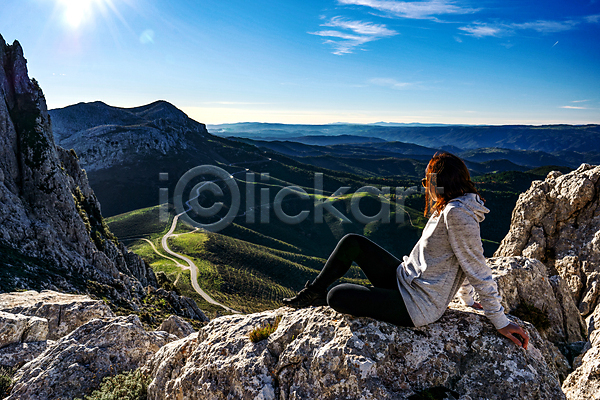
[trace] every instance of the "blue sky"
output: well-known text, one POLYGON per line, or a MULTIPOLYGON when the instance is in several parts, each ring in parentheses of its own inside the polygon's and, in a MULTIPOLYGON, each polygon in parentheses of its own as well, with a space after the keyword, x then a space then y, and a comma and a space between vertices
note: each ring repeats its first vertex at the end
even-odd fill
POLYGON ((132 107, 164 98, 198 121, 211 124, 243 121, 291 123, 376 122, 495 124, 600 123, 600 0, 527 1, 507 0, 452 1, 334 0, 314 1, 162 0, 3 0, 0 12, 0 33, 9 44, 17 38, 24 48, 30 74, 42 84, 50 109, 85 101, 101 100, 113 106, 132 107))

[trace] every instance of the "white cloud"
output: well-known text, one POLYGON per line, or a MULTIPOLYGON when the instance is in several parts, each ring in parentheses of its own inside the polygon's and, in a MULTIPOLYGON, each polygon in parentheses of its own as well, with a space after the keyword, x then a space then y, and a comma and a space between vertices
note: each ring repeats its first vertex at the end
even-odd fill
POLYGON ((384 24, 375 24, 368 22, 349 20, 338 16, 325 23, 320 26, 338 28, 344 30, 351 31, 351 33, 335 30, 324 30, 313 32, 307 32, 310 34, 325 37, 335 38, 340 40, 328 39, 324 43, 332 45, 335 49, 334 54, 340 55, 352 53, 355 48, 369 42, 377 40, 386 37, 397 35, 396 31, 389 29, 384 24))
POLYGON ((447 14, 467 14, 477 12, 479 9, 466 8, 455 5, 453 1, 441 0, 415 1, 372 0, 338 0, 338 4, 349 5, 358 5, 372 8, 376 10, 393 16, 412 19, 435 19, 435 16, 447 14))
POLYGON ((577 103, 588 102, 592 100, 575 100, 577 101, 572 101, 572 103, 577 103))
POLYGON ((512 27, 516 29, 532 29, 537 31, 541 33, 551 33, 564 31, 569 30, 576 26, 579 23, 575 21, 566 21, 562 22, 558 21, 552 21, 538 20, 538 21, 516 24, 518 23, 511 24, 512 27))
POLYGON ((505 35, 507 32, 506 27, 498 25, 494 26, 481 23, 476 23, 473 25, 458 28, 463 31, 468 35, 480 38, 482 37, 491 36, 497 37, 505 35))
POLYGON ((384 25, 369 23, 370 22, 354 21, 348 20, 338 16, 333 18, 328 22, 323 24, 320 26, 336 27, 344 29, 351 30, 358 34, 365 35, 382 37, 387 36, 392 36, 398 34, 397 32, 389 29, 384 25))
POLYGON ((381 86, 388 87, 397 90, 401 90, 414 85, 414 83, 406 82, 398 82, 397 80, 390 78, 374 78, 369 81, 369 82, 376 85, 381 86))
POLYGON ((587 109, 586 107, 572 106, 562 106, 559 108, 568 109, 587 109))
POLYGON ((553 21, 539 20, 535 21, 522 23, 494 23, 490 24, 479 22, 475 22, 472 24, 467 26, 459 27, 465 34, 479 38, 488 36, 495 37, 501 37, 515 34, 519 30, 534 30, 541 33, 552 33, 570 30, 575 28, 580 22, 570 20, 566 21, 553 21))
POLYGON ((599 23, 600 21, 600 14, 595 14, 597 15, 592 15, 585 17, 585 21, 589 23, 599 23))

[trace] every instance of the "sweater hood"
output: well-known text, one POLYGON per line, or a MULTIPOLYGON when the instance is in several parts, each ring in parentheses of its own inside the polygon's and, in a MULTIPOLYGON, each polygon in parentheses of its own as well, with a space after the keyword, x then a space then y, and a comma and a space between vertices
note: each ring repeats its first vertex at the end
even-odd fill
POLYGON ((486 207, 485 208, 484 203, 478 195, 474 193, 467 193, 464 195, 451 200, 448 204, 451 205, 463 207, 467 209, 474 217, 479 223, 485 219, 485 215, 491 211, 486 207))

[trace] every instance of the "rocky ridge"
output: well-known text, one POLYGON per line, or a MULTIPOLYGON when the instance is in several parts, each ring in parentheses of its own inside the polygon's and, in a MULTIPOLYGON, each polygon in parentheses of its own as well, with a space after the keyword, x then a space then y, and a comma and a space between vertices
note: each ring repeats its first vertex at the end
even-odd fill
POLYGON ((509 256, 520 255, 537 259, 543 262, 549 275, 559 275, 568 286, 570 295, 562 299, 568 301, 573 300, 581 314, 585 318, 584 333, 588 340, 583 353, 574 362, 575 371, 563 382, 563 389, 568 399, 575 400, 596 398, 600 392, 600 379, 598 373, 600 366, 600 282, 600 167, 583 164, 576 170, 564 175, 556 171, 549 173, 544 181, 534 181, 529 190, 521 195, 513 212, 510 230, 495 254, 497 256, 509 256))
POLYGON ((403 328, 368 318, 356 318, 338 313, 327 307, 294 310, 286 308, 243 316, 228 316, 215 319, 199 332, 162 347, 143 369, 154 378, 149 388, 149 399, 340 399, 405 399, 425 389, 441 385, 458 393, 461 400, 513 398, 530 399, 564 399, 556 372, 546 360, 551 358, 542 339, 533 326, 526 324, 531 337, 529 349, 525 351, 501 337, 483 315, 455 304, 437 323, 419 328, 403 328), (280 317, 278 329, 265 340, 254 344, 248 339, 248 334, 254 327, 271 322, 280 317))
MULTIPOLYGON (((111 234, 102 218, 99 204, 75 156, 71 153, 55 145, 44 96, 36 82, 29 79, 22 49, 17 41, 11 47, 0 37, 0 134, 0 243, 30 257, 46 261, 55 266, 66 279, 56 282, 39 282, 38 287, 57 288, 69 291, 80 290, 86 286, 85 280, 91 280, 97 283, 99 290, 135 309, 135 299, 144 293, 144 286, 156 284, 156 278, 151 270, 140 257, 130 252, 111 234)), ((2 285, 26 288, 36 285, 31 280, 36 278, 36 266, 32 265, 28 280, 15 276, 11 282, 3 281, 2 285)), ((2 268, 12 268, 8 265, 2 268)))
POLYGON ((165 155, 169 153, 178 154, 192 147, 197 151, 199 145, 209 137, 205 125, 191 120, 181 111, 166 101, 158 101, 144 106, 132 108, 124 108, 112 107, 100 101, 89 103, 82 103, 50 111, 56 140, 62 147, 76 150, 80 163, 88 173, 115 165, 128 163, 132 155, 136 157, 165 155))
POLYGON ((567 283, 582 315, 587 316, 595 309, 600 297, 600 233, 600 166, 594 167, 583 163, 577 170, 564 175, 557 171, 551 172, 545 180, 532 182, 531 188, 520 196, 513 213, 509 232, 494 255, 499 256, 524 256, 538 259, 546 265, 550 275, 560 274, 567 283))
MULTIPOLYGON (((22 48, 17 41, 8 46, 0 35, 0 292, 31 289, 38 290, 47 289, 70 293, 86 293, 107 299, 111 304, 125 310, 138 311, 145 306, 141 300, 151 291, 154 297, 166 300, 168 311, 192 319, 207 321, 203 313, 191 299, 160 289, 153 271, 140 257, 126 248, 110 231, 102 216, 101 207, 75 154, 55 144, 51 123, 43 93, 36 81, 29 79, 22 48)), ((50 320, 50 338, 62 336, 61 325, 50 320)), ((151 107, 139 113, 150 116, 154 111, 151 107)))
POLYGON ((98 194, 105 215, 110 216, 138 209, 157 205, 159 189, 167 187, 172 194, 179 178, 191 168, 201 165, 228 164, 239 161, 239 153, 243 153, 244 160, 257 158, 241 150, 241 146, 229 140, 212 136, 203 124, 190 119, 185 113, 166 101, 157 101, 147 105, 131 108, 114 107, 101 102, 83 103, 49 111, 53 124, 57 144, 76 153, 81 167, 85 169, 91 186, 98 194), (162 181, 158 176, 169 177, 162 181))
POLYGON ((68 295, 52 291, 0 293, 0 366, 19 368, 15 376, 16 382, 8 399, 69 399, 88 394, 99 385, 104 377, 140 367, 160 348, 168 343, 193 333, 193 329, 189 323, 173 314, 155 331, 146 331, 136 315, 116 317, 104 302, 81 295, 68 295))

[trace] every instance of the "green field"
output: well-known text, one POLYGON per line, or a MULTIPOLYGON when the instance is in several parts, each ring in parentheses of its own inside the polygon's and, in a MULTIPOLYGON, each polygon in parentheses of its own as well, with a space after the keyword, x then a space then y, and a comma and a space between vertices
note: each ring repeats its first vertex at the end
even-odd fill
MULTIPOLYGON (((372 222, 363 226, 351 217, 350 196, 343 196, 335 204, 336 208, 351 219, 351 223, 345 224, 326 211, 322 225, 313 223, 311 217, 297 225, 286 225, 273 216, 268 224, 246 223, 243 218, 238 218, 218 234, 202 231, 179 221, 175 231, 179 235, 169 239, 170 249, 193 260, 198 268, 198 282, 201 288, 217 301, 245 313, 255 312, 280 307, 282 297, 291 296, 317 275, 337 241, 347 233, 357 233, 367 236, 400 259, 410 251, 419 238, 427 218, 423 217, 424 199, 422 193, 407 197, 404 203, 404 222, 395 223, 395 198, 386 199, 391 203, 391 223, 372 222)), ((174 213, 171 209, 168 222, 159 222, 159 207, 155 206, 108 218, 107 222, 112 232, 133 251, 149 263, 155 272, 163 271, 180 293, 196 300, 199 306, 210 317, 226 313, 223 308, 208 303, 195 292, 191 284, 189 270, 183 270, 172 260, 166 258, 160 242, 162 237, 170 228, 174 213), (157 254, 148 242, 139 238, 150 240, 162 255, 157 254)), ((519 194, 535 179, 543 179, 549 167, 525 172, 507 172, 483 175, 474 179, 491 211, 481 226, 483 243, 486 255, 491 256, 508 230, 511 214, 519 194)), ((365 196, 359 204, 365 215, 375 215, 381 206, 378 200, 365 196)), ((341 281, 368 284, 359 268, 354 266, 341 281)), ((272 188, 279 188, 291 184, 286 180, 273 179, 267 184, 272 188)), ((294 216, 302 207, 307 208, 306 203, 292 205, 287 211, 294 216)), ((306 181, 304 186, 308 193, 310 182, 306 181)))

